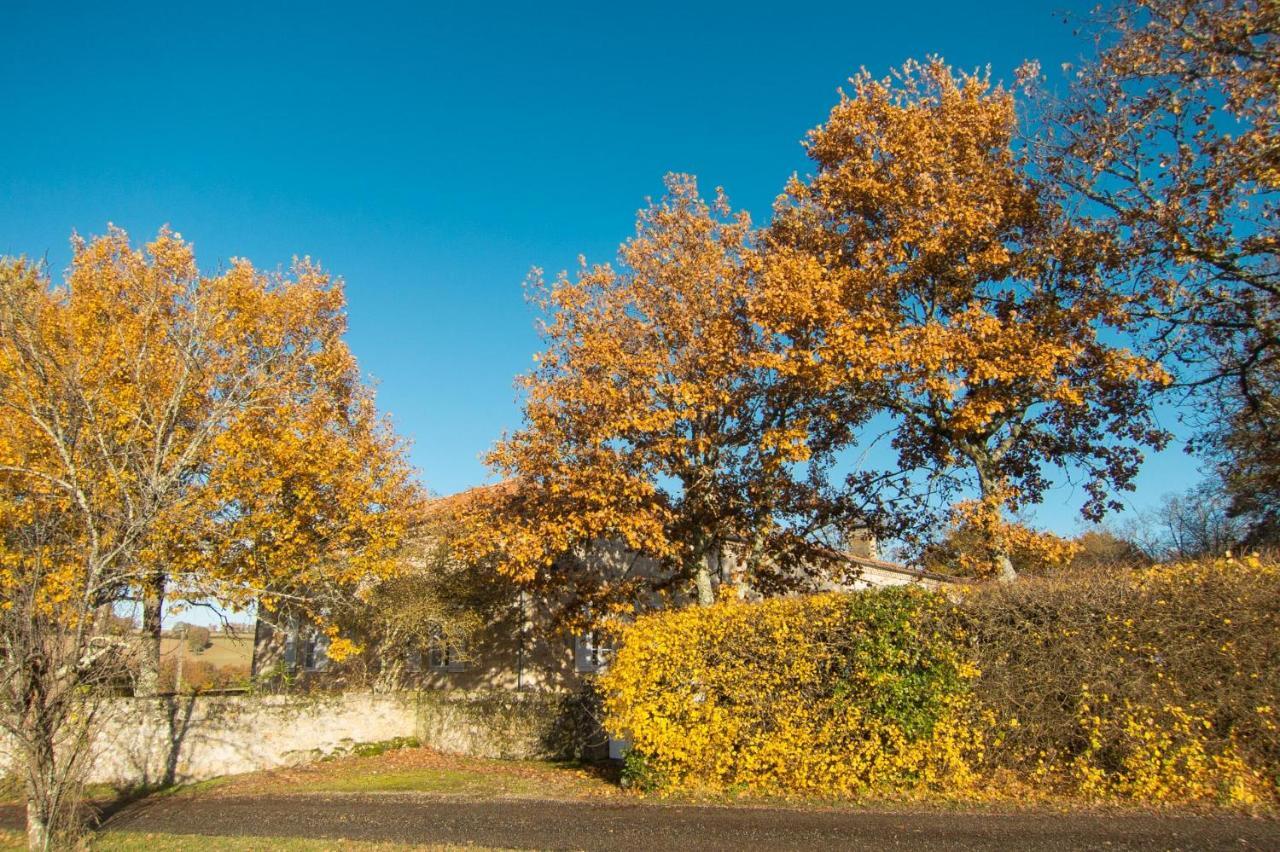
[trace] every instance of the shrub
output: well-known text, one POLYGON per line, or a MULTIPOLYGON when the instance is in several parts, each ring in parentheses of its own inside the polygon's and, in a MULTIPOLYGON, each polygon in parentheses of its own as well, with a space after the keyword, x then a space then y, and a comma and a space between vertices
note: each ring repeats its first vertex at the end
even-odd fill
POLYGON ((928 792, 985 799, 1036 794, 1157 804, 1201 801, 1239 805, 1280 799, 1280 568, 1275 561, 1249 557, 1128 570, 1070 571, 1058 577, 976 586, 952 599, 912 587, 744 603, 734 601, 642 617, 623 631, 623 644, 603 680, 607 726, 634 741, 623 772, 638 788, 746 788, 757 792, 838 796, 869 792, 905 794, 928 792))
POLYGON ((620 777, 622 786, 634 788, 643 792, 652 792, 665 786, 665 780, 651 765, 649 760, 644 753, 633 748, 624 753, 620 777))
POLYGON ((961 658, 962 647, 941 617, 947 605, 944 597, 915 588, 895 588, 850 595, 831 594, 750 604, 726 600, 711 606, 642 617, 624 631, 622 646, 602 682, 608 725, 631 736, 635 750, 627 763, 646 787, 661 784, 669 788, 742 787, 765 793, 804 792, 837 795, 892 788, 945 788, 970 783, 969 765, 979 741, 967 721, 970 703, 969 680, 977 673, 961 658))
POLYGON ((1214 799, 1242 802, 1275 796, 1280 754, 1280 732, 1276 717, 1280 696, 1280 570, 1273 562, 1253 557, 1161 566, 1130 572, 1106 572, 982 587, 970 593, 954 612, 969 638, 972 658, 982 673, 974 692, 998 723, 988 743, 988 768, 1006 768, 1092 798, 1122 797, 1148 802, 1214 799))
POLYGON ((188 648, 192 653, 199 654, 209 647, 211 643, 211 635, 210 631, 207 627, 195 626, 190 626, 186 632, 186 640, 188 644, 188 648))

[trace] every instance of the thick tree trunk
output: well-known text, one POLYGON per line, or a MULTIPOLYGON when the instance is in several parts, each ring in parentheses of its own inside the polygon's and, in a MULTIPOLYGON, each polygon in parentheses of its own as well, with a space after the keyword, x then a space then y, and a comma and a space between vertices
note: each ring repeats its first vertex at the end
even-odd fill
POLYGON ((713 604, 715 599, 710 564, 710 554, 701 556, 696 569, 695 580, 698 604, 702 606, 709 606, 713 604))
POLYGON ((1010 557, 1005 553, 998 553, 996 561, 998 571, 997 578, 1000 583, 1010 583, 1017 579, 1018 575, 1012 565, 1010 557))
MULTIPOLYGON (((978 477, 981 496, 985 500, 993 494, 995 486, 994 464, 989 456, 972 451, 968 453, 975 466, 978 477)), ((991 542, 994 553, 994 565, 998 582, 1007 583, 1015 581, 1018 575, 1011 562, 1007 542, 1003 539, 991 542)))
POLYGON ((135 688, 135 695, 142 697, 152 697, 160 692, 160 674, 162 631, 162 620, 165 590, 165 575, 161 572, 157 571, 148 578, 144 586, 143 599, 142 632, 142 651, 140 657, 139 670, 135 688))

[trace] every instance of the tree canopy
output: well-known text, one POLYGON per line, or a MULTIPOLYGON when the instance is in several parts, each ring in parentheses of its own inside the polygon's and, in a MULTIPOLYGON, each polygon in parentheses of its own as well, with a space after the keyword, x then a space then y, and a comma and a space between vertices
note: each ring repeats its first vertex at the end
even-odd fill
POLYGON ((856 418, 869 407, 891 417, 895 463, 886 474, 867 472, 850 477, 849 486, 898 520, 894 527, 907 536, 938 527, 928 501, 935 495, 952 508, 952 524, 978 530, 989 543, 991 567, 1010 577, 1009 539, 1026 531, 1006 521, 1004 513, 1039 503, 1051 481, 1045 468, 1057 467, 1080 477, 1088 495, 1082 514, 1093 521, 1118 505, 1109 493, 1129 487, 1142 459, 1140 445, 1161 446, 1166 438, 1149 417, 1149 399, 1167 380, 1160 365, 1111 342, 1125 324, 1124 301, 1106 287, 1109 258, 1097 250, 1087 230, 1073 225, 1014 144, 1018 130, 1014 95, 982 75, 957 73, 937 59, 907 65, 889 79, 860 74, 807 144, 816 173, 789 183, 768 236, 774 273, 765 275, 757 312, 761 324, 790 343, 782 366, 809 377, 811 392, 838 420, 851 405, 856 418))
POLYGON ((394 553, 416 497, 400 441, 377 415, 346 344, 342 286, 305 260, 288 275, 264 275, 242 260, 217 276, 200 275, 190 246, 166 230, 140 252, 119 229, 92 241, 76 241, 71 269, 56 287, 40 267, 23 260, 0 261, 0 545, 0 658, 3 668, 0 720, 19 743, 26 763, 34 830, 45 836, 67 792, 61 787, 77 757, 75 728, 89 723, 98 686, 121 676, 131 644, 102 627, 115 603, 142 597, 154 606, 157 645, 160 601, 165 592, 233 604, 304 601, 323 614, 322 592, 341 588, 351 595, 367 577, 394 571, 394 553))
POLYGON ((519 381, 526 394, 524 427, 498 444, 488 462, 513 483, 470 524, 469 552, 494 555, 503 571, 525 582, 563 587, 601 574, 599 564, 582 565, 592 543, 616 543, 659 562, 661 572, 642 572, 629 563, 581 589, 580 599, 600 611, 630 602, 643 592, 682 590, 689 582, 703 604, 712 600, 712 577, 724 560, 739 559, 739 571, 781 579, 781 565, 820 521, 815 494, 821 471, 804 402, 765 360, 766 337, 748 313, 760 262, 750 219, 732 211, 721 193, 710 204, 701 198, 692 177, 670 176, 667 196, 639 213, 635 236, 621 247, 618 265, 586 265, 547 284, 538 273, 533 280, 534 303, 543 311, 544 350, 536 356, 538 367, 519 381))

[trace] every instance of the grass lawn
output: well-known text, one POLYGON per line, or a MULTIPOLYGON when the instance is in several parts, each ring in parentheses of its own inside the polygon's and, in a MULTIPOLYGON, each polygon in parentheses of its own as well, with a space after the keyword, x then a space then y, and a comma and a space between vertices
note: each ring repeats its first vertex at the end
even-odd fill
POLYGON ((185 648, 186 640, 168 636, 163 637, 161 641, 161 652, 164 659, 174 659, 182 655, 187 661, 203 661, 215 666, 250 666, 253 651, 252 632, 242 635, 230 636, 222 634, 211 635, 210 646, 198 653, 191 652, 185 648))
POLYGON ((533 798, 578 799, 625 795, 605 769, 576 764, 541 761, 507 761, 444 755, 422 748, 406 748, 367 757, 348 757, 301 766, 218 778, 165 793, 178 796, 250 796, 263 793, 353 793, 406 792, 480 798, 533 798))
MULTIPOLYGON (((493 760, 440 754, 425 748, 403 748, 365 757, 345 757, 297 766, 215 778, 185 785, 149 791, 146 797, 226 797, 323 793, 417 793, 480 798, 577 799, 626 795, 608 769, 581 764, 544 761, 493 760)), ((22 791, 14 778, 0 779, 0 802, 20 803, 22 791)), ((87 789, 88 798, 98 802, 108 802, 127 793, 108 786, 95 784, 87 789)))
MULTIPOLYGON (((215 852, 257 852, 261 850, 282 850, 286 852, 318 852, 330 850, 350 850, 354 852, 399 852, 403 850, 428 850, 432 852, 450 852, 463 849, 483 852, 484 847, 361 842, 346 840, 322 840, 285 837, 230 837, 109 831, 94 835, 87 848, 93 852, 185 852, 192 849, 211 850, 215 852)), ((16 832, 0 832, 0 850, 25 850, 25 838, 16 832)))

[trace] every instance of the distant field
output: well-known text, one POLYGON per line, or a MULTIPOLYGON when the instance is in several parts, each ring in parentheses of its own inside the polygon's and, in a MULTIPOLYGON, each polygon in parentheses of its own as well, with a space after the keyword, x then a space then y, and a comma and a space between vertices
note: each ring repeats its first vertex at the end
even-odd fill
POLYGON ((252 634, 246 633, 232 637, 218 634, 211 636, 211 645, 198 654, 194 654, 187 649, 186 640, 166 636, 162 639, 161 652, 164 659, 176 659, 181 653, 189 660, 199 660, 215 666, 249 666, 252 658, 252 634))

